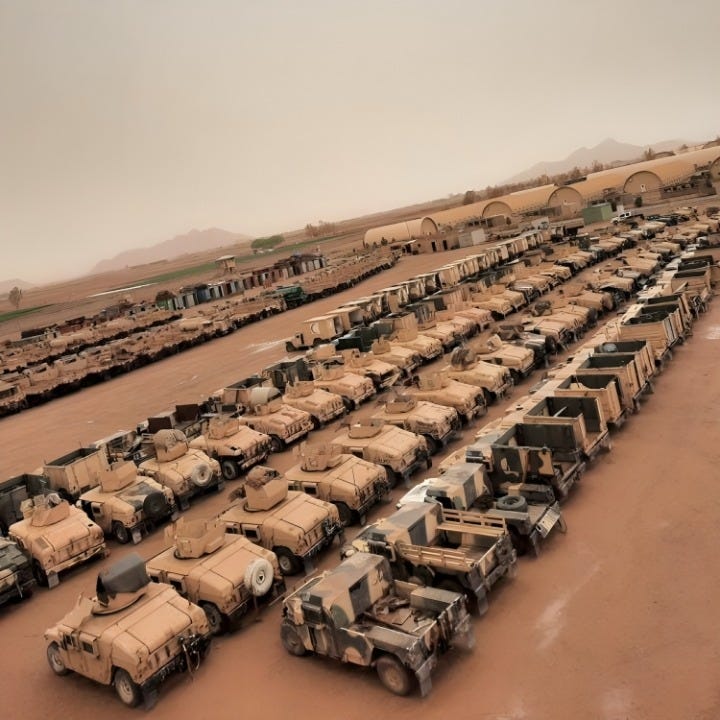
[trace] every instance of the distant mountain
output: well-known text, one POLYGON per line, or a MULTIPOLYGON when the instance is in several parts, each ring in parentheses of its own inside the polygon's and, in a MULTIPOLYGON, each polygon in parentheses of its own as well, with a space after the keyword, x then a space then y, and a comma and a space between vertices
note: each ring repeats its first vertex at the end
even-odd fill
POLYGON ((680 140, 672 140, 655 143, 649 146, 640 146, 621 142, 608 138, 592 148, 583 147, 576 150, 564 159, 557 161, 544 161, 536 164, 530 168, 508 179, 504 183, 514 183, 527 181, 545 175, 550 176, 571 171, 574 167, 583 168, 592 166, 595 161, 603 164, 624 163, 642 159, 644 151, 650 146, 654 152, 663 152, 675 150, 684 144, 691 145, 695 144, 680 140))
POLYGON ((122 269, 126 267, 146 264, 167 259, 172 259, 180 255, 205 251, 245 242, 249 242, 253 239, 247 235, 231 232, 217 228, 212 228, 203 230, 194 229, 184 235, 180 235, 152 246, 127 250, 122 252, 110 259, 103 260, 96 264, 89 273, 93 274, 107 272, 122 269))
POLYGON ((23 290, 32 288, 34 285, 20 279, 15 278, 15 279, 0 281, 0 294, 6 294, 10 292, 16 286, 23 290))

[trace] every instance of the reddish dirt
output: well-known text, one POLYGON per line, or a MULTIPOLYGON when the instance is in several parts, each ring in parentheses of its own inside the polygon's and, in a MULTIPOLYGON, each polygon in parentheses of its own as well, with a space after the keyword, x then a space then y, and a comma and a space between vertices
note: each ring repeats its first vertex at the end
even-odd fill
MULTIPOLYGON (((429 698, 395 698, 382 689, 373 673, 318 658, 293 658, 284 653, 278 637, 279 606, 238 632, 220 639, 196 678, 175 678, 163 687, 153 718, 235 718, 245 715, 285 719, 289 713, 320 718, 412 717, 443 718, 448 716, 505 719, 585 718, 669 720, 720 717, 719 613, 711 609, 720 585, 710 562, 718 542, 716 469, 719 457, 715 408, 720 401, 720 386, 715 355, 720 334, 720 305, 716 304, 696 325, 694 337, 677 352, 642 409, 614 437, 613 451, 595 461, 564 508, 569 533, 549 538, 539 559, 521 559, 517 577, 494 590, 487 616, 475 621, 477 645, 472 653, 452 652, 441 658, 429 698)), ((203 395, 284 355, 283 346, 268 339, 290 335, 296 321, 340 304, 345 297, 337 296, 248 327, 233 335, 75 395, 0 421, 4 452, 0 457, 0 478, 26 471, 77 446, 134 423, 148 413, 203 395)), ((104 719, 132 717, 110 690, 76 676, 54 678, 45 661, 42 631, 69 609, 80 592, 93 593, 96 564, 71 573, 52 591, 38 590, 32 600, 0 611, 0 629, 5 645, 3 709, 6 717, 96 717, 101 706, 104 719)), ((346 294, 352 297, 438 265, 437 255, 405 259, 396 267, 346 294)), ((226 493, 199 501, 189 510, 192 517, 214 514, 226 504, 226 493)), ((133 548, 147 558, 161 549, 161 532, 133 548)), ((293 463, 291 452, 271 458, 279 470, 293 463)), ((336 547, 323 557, 322 567, 331 567, 337 560, 336 547)), ((111 560, 130 550, 113 545, 111 560)), ((387 514, 393 505, 385 505, 377 512, 387 514)))

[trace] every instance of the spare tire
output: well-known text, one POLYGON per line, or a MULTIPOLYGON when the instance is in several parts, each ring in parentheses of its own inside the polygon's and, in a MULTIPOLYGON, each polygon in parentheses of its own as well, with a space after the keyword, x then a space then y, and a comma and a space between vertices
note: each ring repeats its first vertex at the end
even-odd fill
POLYGON ((248 564, 245 570, 244 577, 244 584, 253 596, 258 597, 265 595, 272 587, 274 579, 274 571, 271 563, 266 558, 256 558, 248 564))
POLYGON ((199 462, 193 469, 190 474, 190 479, 192 483, 198 487, 207 487, 210 483, 212 479, 212 473, 209 464, 204 462, 199 462))
POLYGON ((601 352, 606 353, 614 353, 618 351, 618 348, 616 344, 609 342, 601 344, 601 352))
POLYGON ((170 507, 166 497, 163 493, 159 491, 148 493, 143 502, 143 512, 147 518, 154 520, 164 517, 170 514, 170 507))
POLYGON ((497 509, 501 510, 519 512, 523 512, 527 511, 528 505, 527 501, 523 496, 515 495, 506 495, 498 499, 495 504, 496 504, 497 509))

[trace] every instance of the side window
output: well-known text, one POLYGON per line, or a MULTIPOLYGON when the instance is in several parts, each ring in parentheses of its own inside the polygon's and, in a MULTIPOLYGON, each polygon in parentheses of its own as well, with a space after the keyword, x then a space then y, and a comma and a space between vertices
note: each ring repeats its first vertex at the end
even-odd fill
POLYGON ((317 486, 314 484, 305 484, 303 488, 303 489, 306 494, 316 496, 317 494, 317 486))
POLYGON ((175 579, 169 579, 168 582, 179 594, 184 594, 184 589, 182 581, 175 579))
POLYGON ((258 529, 256 526, 249 526, 245 525, 242 530, 243 534, 249 539, 256 542, 260 540, 258 529))
POLYGON ((62 643, 63 647, 67 650, 78 650, 79 646, 77 637, 71 634, 63 634, 62 639, 62 643))

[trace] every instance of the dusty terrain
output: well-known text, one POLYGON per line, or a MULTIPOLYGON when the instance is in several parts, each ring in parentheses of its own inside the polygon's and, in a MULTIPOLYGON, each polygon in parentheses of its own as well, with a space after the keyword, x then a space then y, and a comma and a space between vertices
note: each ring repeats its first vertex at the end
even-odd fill
MULTIPOLYGON (((428 699, 391 697, 379 684, 373 673, 316 658, 292 658, 283 650, 278 637, 279 610, 277 606, 237 633, 221 638, 195 679, 177 678, 164 685, 153 718, 236 718, 240 716, 341 718, 391 717, 461 717, 541 720, 553 718, 651 719, 717 718, 720 714, 718 648, 720 613, 712 609, 720 583, 712 571, 712 558, 718 541, 716 468, 719 455, 714 409, 720 399, 720 379, 715 372, 720 323, 720 303, 696 324, 695 334, 656 382, 656 392, 615 437, 612 453, 600 457, 565 506, 569 534, 550 538, 539 560, 521 559, 518 576, 494 591, 487 616, 475 622, 477 646, 471 654, 453 652, 442 658, 428 699)), ((267 320, 229 336, 113 381, 0 421, 4 451, 0 456, 0 478, 27 470, 76 446, 133 424, 148 412, 201 396, 284 355, 283 344, 269 340, 289 335, 298 319, 314 315, 353 297, 440 264, 438 255, 413 257, 348 292, 267 320)), ((0 631, 4 640, 3 693, 5 717, 96 717, 101 706, 103 718, 128 718, 137 714, 122 707, 112 691, 77 677, 55 678, 45 662, 42 631, 69 609, 80 592, 92 594, 98 564, 73 572, 53 591, 38 590, 32 600, 0 612, 0 631)), ((199 501, 189 511, 195 517, 214 513, 226 505, 226 493, 199 501)), ((161 532, 134 548, 147 558, 161 548, 161 532)), ((279 470, 293 463, 291 452, 271 458, 279 470)), ((322 558, 324 567, 336 563, 336 547, 322 558)), ((113 546, 112 560, 129 549, 113 546)), ((444 253, 444 263, 457 253, 444 253)), ((525 392, 532 379, 515 392, 525 392)), ((503 410, 492 408, 490 418, 503 410)))

